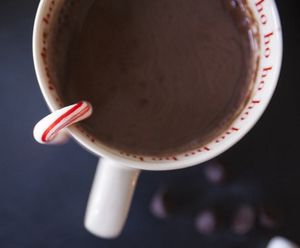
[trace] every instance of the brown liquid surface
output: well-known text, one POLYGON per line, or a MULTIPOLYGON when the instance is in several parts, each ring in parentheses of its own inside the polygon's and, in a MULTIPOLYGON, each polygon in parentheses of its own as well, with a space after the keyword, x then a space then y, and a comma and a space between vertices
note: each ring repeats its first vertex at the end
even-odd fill
POLYGON ((209 0, 106 0, 96 1, 84 0, 71 7, 69 21, 61 20, 65 32, 58 31, 54 37, 53 68, 56 73, 57 87, 66 104, 74 103, 80 100, 89 100, 95 109, 92 116, 81 125, 103 143, 109 146, 125 152, 144 155, 162 155, 173 154, 195 148, 209 141, 229 126, 249 95, 254 68, 254 58, 249 35, 250 25, 246 22, 247 16, 236 3, 242 1, 209 0))

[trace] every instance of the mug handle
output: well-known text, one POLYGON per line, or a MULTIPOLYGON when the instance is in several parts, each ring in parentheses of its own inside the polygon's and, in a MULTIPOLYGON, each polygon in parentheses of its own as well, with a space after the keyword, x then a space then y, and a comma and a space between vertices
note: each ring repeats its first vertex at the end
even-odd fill
POLYGON ((99 237, 106 238, 116 238, 121 232, 125 223, 138 177, 140 173, 139 169, 130 168, 122 165, 112 160, 103 158, 99 160, 89 198, 86 211, 84 223, 86 229, 93 234, 99 237))

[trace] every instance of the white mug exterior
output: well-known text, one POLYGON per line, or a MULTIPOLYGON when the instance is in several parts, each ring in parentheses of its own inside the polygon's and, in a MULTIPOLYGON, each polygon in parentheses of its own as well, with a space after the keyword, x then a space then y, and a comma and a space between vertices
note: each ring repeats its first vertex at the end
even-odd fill
POLYGON ((117 165, 115 161, 107 159, 99 160, 99 164, 96 171, 88 203, 84 222, 86 229, 95 235, 100 237, 111 238, 117 237, 121 232, 126 221, 135 187, 140 173, 140 169, 133 169, 129 167, 117 165))
MULTIPOLYGON (((128 209, 125 209, 122 216, 117 215, 119 219, 116 223, 115 227, 111 226, 111 231, 96 231, 106 225, 109 226, 110 220, 106 218, 107 222, 103 221, 103 216, 107 216, 111 214, 108 208, 102 207, 101 214, 99 215, 97 204, 113 204, 118 201, 118 197, 126 192, 131 196, 128 192, 133 192, 139 169, 144 170, 167 170, 178 169, 199 164, 215 157, 228 149, 241 139, 255 124, 263 113, 267 106, 272 96, 277 84, 282 60, 282 34, 279 16, 274 0, 248 0, 248 4, 257 21, 259 27, 259 31, 260 49, 259 47, 260 58, 253 93, 250 100, 241 113, 227 130, 208 144, 192 151, 177 155, 163 158, 142 156, 132 154, 128 154, 112 149, 104 145, 76 126, 68 128, 69 133, 84 147, 93 153, 108 160, 113 161, 110 166, 114 167, 113 163, 118 167, 123 167, 128 169, 124 175, 123 185, 117 187, 125 187, 121 192, 117 193, 117 189, 114 189, 114 195, 109 193, 109 185, 113 184, 114 180, 120 180, 121 176, 117 173, 111 176, 111 181, 105 185, 106 191, 104 192, 95 185, 103 185, 95 180, 101 176, 95 176, 94 186, 91 192, 102 192, 98 194, 92 193, 90 199, 85 223, 88 229, 93 233, 99 236, 106 237, 113 237, 118 235, 126 218, 128 209), (132 178, 132 184, 128 183, 128 178, 132 178), (88 226, 88 223, 92 223, 92 226, 88 226), (94 217, 96 221, 91 221, 94 217), (100 199, 91 199, 97 197, 100 199)), ((49 72, 45 64, 45 60, 47 48, 47 33, 51 32, 50 25, 53 18, 63 4, 64 0, 41 0, 37 13, 34 26, 33 37, 33 55, 35 68, 39 84, 43 95, 51 111, 54 111, 63 107, 58 99, 57 94, 49 76, 49 72)), ((125 207, 129 208, 128 202, 123 202, 125 207)))

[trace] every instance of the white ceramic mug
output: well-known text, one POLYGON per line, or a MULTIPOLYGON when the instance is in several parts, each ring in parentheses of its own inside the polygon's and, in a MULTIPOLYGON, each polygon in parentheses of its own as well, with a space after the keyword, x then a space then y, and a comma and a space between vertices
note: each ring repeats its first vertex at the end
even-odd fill
MULTIPOLYGON (((69 133, 85 148, 100 157, 99 163, 90 195, 85 218, 85 227, 92 233, 100 237, 113 238, 119 235, 126 220, 131 200, 139 174, 141 170, 170 170, 183 168, 199 164, 215 157, 229 148, 237 142, 250 130, 260 117, 269 103, 277 83, 282 59, 282 37, 280 21, 274 0, 248 0, 249 6, 258 22, 260 46, 260 60, 253 93, 250 100, 241 113, 232 124, 229 129, 206 145, 186 153, 164 158, 137 156, 114 150, 102 144, 76 125, 68 129, 69 133)), ((34 63, 39 84, 44 97, 51 111, 54 111, 62 107, 61 103, 51 79, 51 73, 45 63, 47 56, 47 39, 54 17, 59 14, 65 0, 41 0, 35 20, 33 38, 33 51, 34 63)))

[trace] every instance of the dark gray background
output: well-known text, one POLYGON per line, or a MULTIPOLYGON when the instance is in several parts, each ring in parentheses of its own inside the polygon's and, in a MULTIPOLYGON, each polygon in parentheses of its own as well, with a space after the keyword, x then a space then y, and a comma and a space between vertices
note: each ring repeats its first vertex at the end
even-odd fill
POLYGON ((39 1, 2 0, 0 4, 0 100, 1 112, 0 123, 1 127, 0 160, 0 248, 65 247, 79 248, 86 247, 203 247, 263 247, 270 237, 276 234, 285 235, 300 244, 300 202, 299 133, 300 123, 299 118, 300 94, 298 85, 300 81, 299 66, 300 45, 299 26, 300 22, 296 1, 277 0, 282 21, 284 34, 284 55, 283 68, 276 93, 265 114, 256 126, 244 139, 218 159, 224 164, 228 174, 228 180, 223 186, 217 187, 209 185, 203 177, 203 166, 198 166, 184 170, 168 172, 146 172, 142 174, 125 229, 120 238, 110 241, 98 239, 86 232, 82 226, 86 203, 96 164, 98 159, 72 142, 62 146, 41 146, 32 139, 32 128, 39 119, 49 112, 39 90, 33 67, 31 43, 33 22, 37 6, 39 1), (283 220, 279 228, 270 231, 257 226, 248 234, 244 236, 235 235, 225 228, 219 230, 216 234, 207 237, 199 234, 194 227, 194 215, 202 208, 213 206, 217 202, 234 207, 243 202, 249 202, 256 206, 268 204, 279 209, 283 220), (164 185, 183 195, 190 191, 191 197, 203 203, 194 206, 190 212, 179 214, 165 220, 156 219, 149 211, 149 205, 154 192, 164 185))

